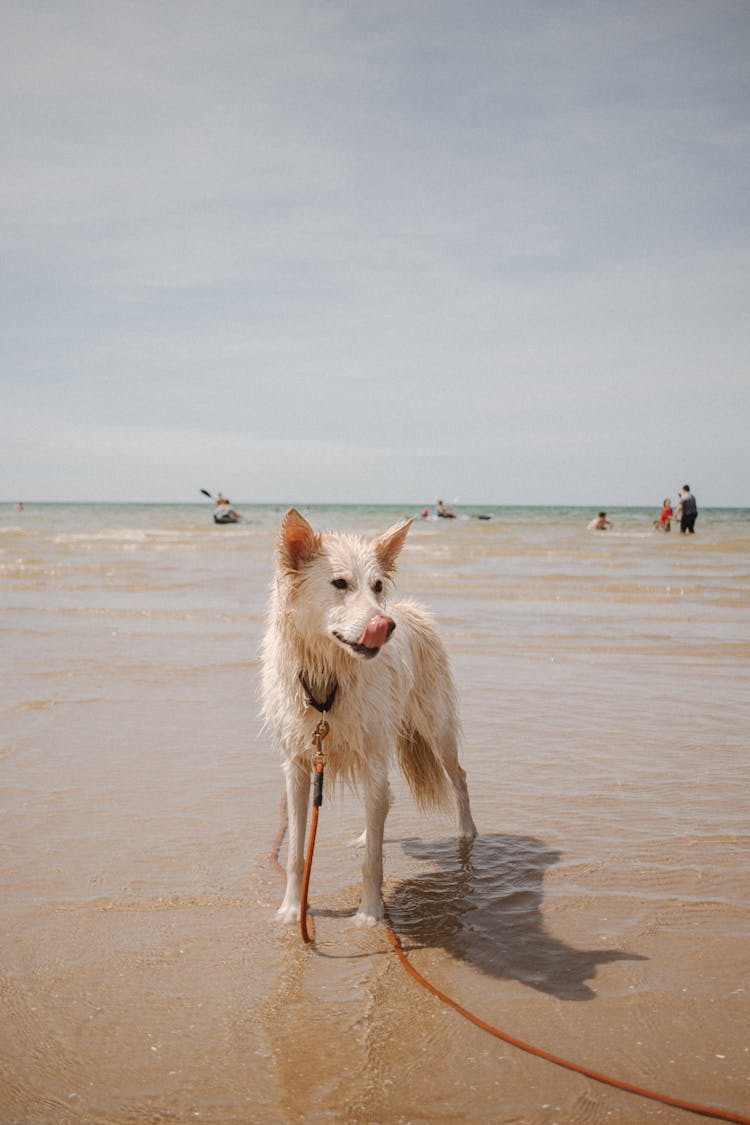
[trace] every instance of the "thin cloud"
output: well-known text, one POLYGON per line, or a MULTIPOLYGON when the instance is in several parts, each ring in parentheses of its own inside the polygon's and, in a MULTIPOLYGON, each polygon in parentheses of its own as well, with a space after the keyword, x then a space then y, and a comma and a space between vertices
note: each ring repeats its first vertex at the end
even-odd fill
POLYGON ((423 499, 432 479, 467 500, 587 502, 604 494, 646 503, 669 488, 674 464, 702 485, 702 502, 745 503, 745 443, 737 419, 748 414, 747 332, 740 302, 748 265, 748 146, 746 70, 750 15, 742 3, 582 4, 559 8, 520 4, 276 5, 188 4, 10 7, 5 20, 0 107, 5 136, 0 196, 5 272, 3 386, 42 443, 8 427, 1 467, 11 498, 105 498, 125 478, 134 498, 153 498, 154 460, 171 458, 174 470, 158 474, 165 499, 192 499, 190 455, 216 461, 227 490, 236 472, 246 499, 279 498, 308 487, 308 499, 423 499), (76 441, 97 471, 73 474, 76 441))

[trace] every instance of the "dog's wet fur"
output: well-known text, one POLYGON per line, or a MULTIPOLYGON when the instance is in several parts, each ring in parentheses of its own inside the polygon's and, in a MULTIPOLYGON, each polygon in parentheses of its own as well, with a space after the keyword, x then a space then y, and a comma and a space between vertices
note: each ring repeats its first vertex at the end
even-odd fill
POLYGON ((321 717, 314 704, 330 700, 329 735, 325 741, 326 779, 339 777, 364 792, 366 823, 361 902, 355 921, 360 925, 371 925, 383 918, 382 883, 382 842, 389 802, 388 765, 396 758, 421 809, 444 807, 453 793, 458 806, 458 835, 468 839, 476 836, 464 771, 458 762, 459 729, 455 690, 445 649, 430 618, 420 606, 410 601, 387 603, 397 559, 412 521, 395 525, 372 541, 350 534, 318 532, 293 508, 284 516, 277 542, 278 560, 263 651, 262 693, 264 718, 281 745, 286 783, 288 818, 287 889, 278 914, 286 921, 299 920, 304 846, 313 757, 313 733, 321 717))

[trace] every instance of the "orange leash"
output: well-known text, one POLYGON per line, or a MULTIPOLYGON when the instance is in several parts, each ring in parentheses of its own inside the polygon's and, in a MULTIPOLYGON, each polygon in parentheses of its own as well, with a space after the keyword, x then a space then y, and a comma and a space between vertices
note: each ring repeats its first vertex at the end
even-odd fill
POLYGON ((527 1043, 489 1024, 463 1007, 436 987, 416 970, 409 961, 392 926, 391 920, 387 916, 385 922, 389 940, 405 970, 428 991, 481 1029, 501 1040, 521 1050, 546 1060, 556 1065, 581 1074, 598 1082, 688 1111, 698 1114, 744 1125, 750 1125, 750 1118, 742 1115, 665 1095, 601 1073, 580 1064, 570 1061, 527 1043))
MULTIPOLYGON (((607 1075, 539 1048, 493 1026, 466 1009, 426 979, 409 961, 389 918, 386 913, 385 924, 389 941, 404 969, 429 992, 482 1030, 516 1048, 605 1085, 699 1115, 742 1125, 750 1125, 750 1117, 740 1114, 663 1094, 607 1075)), ((300 922, 303 940, 308 944, 314 940, 307 931, 308 892, 312 865, 319 809, 322 799, 322 782, 324 763, 316 760, 316 786, 301 898, 300 922)), ((278 862, 278 853, 285 830, 285 804, 282 798, 282 814, 284 820, 270 857, 284 874, 278 862)))
POLYGON ((326 701, 326 706, 312 736, 312 741, 315 752, 313 758, 315 772, 314 776, 312 816, 307 848, 305 866, 300 901, 300 924, 302 940, 308 945, 312 942, 314 934, 314 925, 309 915, 308 893, 320 806, 322 805, 324 772, 326 761, 321 745, 330 732, 330 727, 324 715, 330 701, 326 701))
POLYGON ((307 944, 312 942, 314 935, 314 926, 308 912, 309 911, 308 894, 320 806, 322 802, 322 788, 324 763, 316 760, 315 767, 315 792, 312 811, 312 815, 307 847, 306 858, 300 901, 300 924, 302 940, 307 944), (308 919, 310 923, 310 928, 308 928, 308 919))

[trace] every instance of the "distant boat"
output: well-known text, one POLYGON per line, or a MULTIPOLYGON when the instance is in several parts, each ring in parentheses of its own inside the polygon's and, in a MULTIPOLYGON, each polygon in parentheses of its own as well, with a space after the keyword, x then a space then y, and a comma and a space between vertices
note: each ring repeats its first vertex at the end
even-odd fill
POLYGON ((231 506, 228 510, 214 513, 214 523, 222 525, 242 522, 242 518, 231 506))
POLYGON ((215 499, 216 504, 213 517, 215 524, 222 525, 240 523, 244 522, 243 518, 231 505, 230 501, 223 497, 220 492, 216 498, 206 489, 200 489, 202 494, 211 499, 215 499))

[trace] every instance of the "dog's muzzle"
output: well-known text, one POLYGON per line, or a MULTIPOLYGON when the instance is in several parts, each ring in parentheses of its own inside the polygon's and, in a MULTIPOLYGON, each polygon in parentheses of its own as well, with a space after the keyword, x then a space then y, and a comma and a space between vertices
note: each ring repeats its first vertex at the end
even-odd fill
POLYGON ((388 640, 396 627, 396 623, 393 619, 382 614, 377 614, 368 621, 362 635, 358 641, 354 642, 348 640, 339 633, 334 634, 338 640, 346 644, 355 652, 368 658, 374 657, 388 640))

